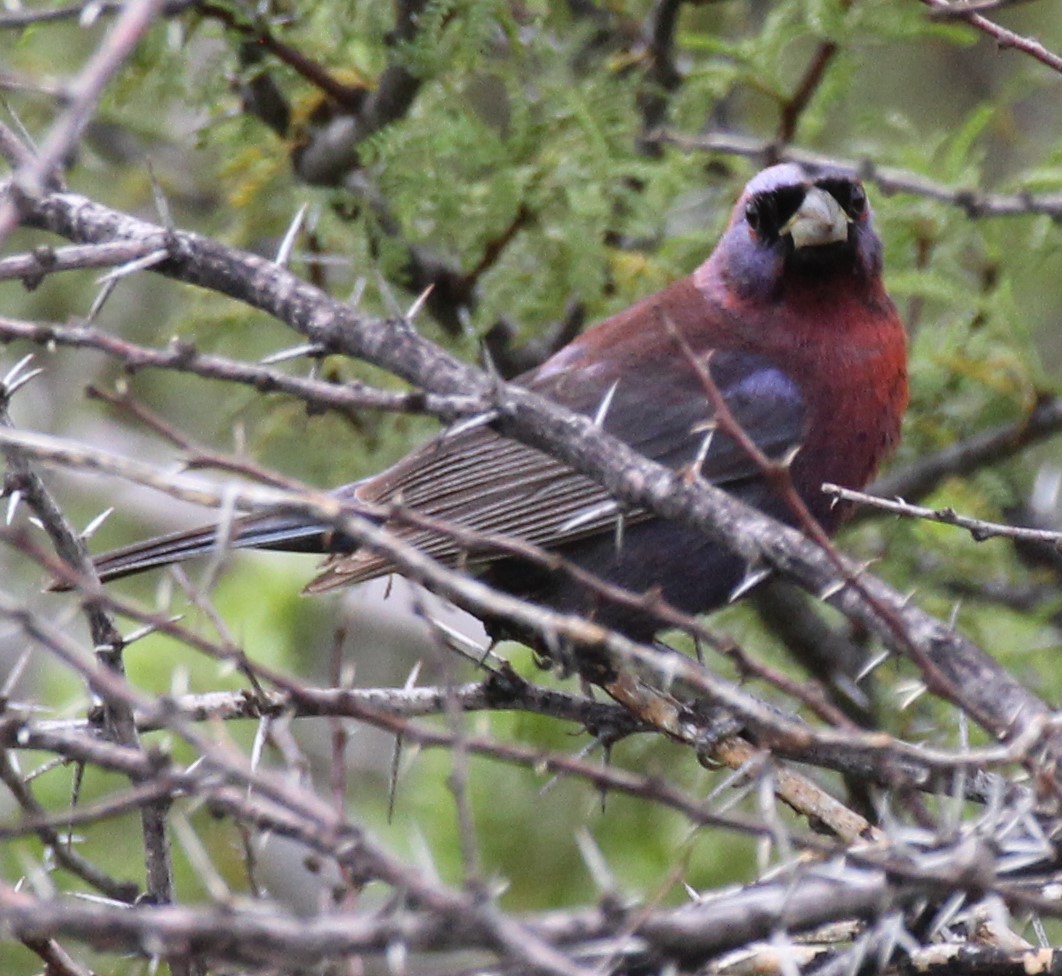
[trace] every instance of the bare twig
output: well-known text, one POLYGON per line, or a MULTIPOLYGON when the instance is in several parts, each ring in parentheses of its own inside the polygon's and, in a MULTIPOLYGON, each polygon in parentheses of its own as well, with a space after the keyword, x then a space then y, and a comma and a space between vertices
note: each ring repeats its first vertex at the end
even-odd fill
POLYGON ((1021 527, 992 522, 963 515, 950 508, 933 509, 908 503, 900 499, 890 499, 826 483, 822 486, 824 492, 836 498, 854 502, 892 513, 955 526, 967 530, 975 541, 981 542, 994 537, 1005 537, 1020 540, 1052 543, 1057 546, 1062 544, 1062 532, 1021 527))
MULTIPOLYGON (((163 0, 130 0, 122 5, 122 10, 102 42, 70 86, 70 101, 41 145, 31 165, 16 168, 11 186, 21 195, 33 199, 37 198, 53 180, 55 170, 80 137, 106 85, 121 67, 164 8, 163 0)), ((19 216, 18 204, 9 193, 0 198, 0 243, 4 240, 16 224, 19 216)))
POLYGON ((726 132, 711 132, 697 137, 665 130, 656 134, 654 138, 687 151, 701 151, 749 158, 765 165, 786 161, 797 163, 813 172, 828 169, 836 170, 875 185, 886 194, 902 193, 922 197, 959 208, 970 218, 1016 217, 1040 214, 1062 221, 1062 194, 1036 194, 1024 191, 1011 194, 986 192, 978 188, 953 187, 933 181, 917 173, 880 165, 869 157, 854 160, 829 156, 800 148, 726 132))
POLYGON ((167 252, 149 248, 142 243, 134 242, 115 242, 103 244, 84 246, 73 246, 54 249, 46 246, 35 248, 32 252, 0 259, 0 280, 18 279, 29 290, 35 289, 48 274, 66 271, 108 267, 119 267, 154 253, 165 257, 167 252))
POLYGON ((990 20, 976 9, 970 9, 969 5, 963 2, 956 3, 951 0, 921 0, 931 8, 934 16, 943 16, 964 21, 977 30, 993 39, 999 48, 1016 50, 1028 55, 1056 72, 1062 73, 1062 56, 1050 51, 1041 43, 1033 38, 1020 35, 990 20))
MULTIPOLYGON (((85 545, 26 456, 16 449, 3 449, 7 465, 6 490, 19 492, 41 522, 64 563, 80 575, 94 573, 85 545)), ((164 803, 145 804, 140 810, 149 895, 160 904, 172 900, 173 884, 169 843, 166 834, 166 807, 164 803)), ((87 600, 84 607, 97 657, 103 666, 118 675, 124 675, 121 635, 100 602, 87 600)), ((135 748, 140 744, 133 714, 127 703, 103 697, 104 724, 109 735, 117 742, 135 748)), ((0 387, 0 433, 11 431, 12 426, 7 409, 10 392, 6 384, 0 387)), ((191 972, 182 964, 177 966, 180 972, 191 972)), ((73 860, 73 855, 67 851, 63 856, 73 860)))
POLYGON ((145 369, 165 369, 205 378, 249 386, 262 393, 283 393, 299 397, 314 409, 330 409, 354 418, 360 410, 369 409, 408 413, 426 413, 447 421, 482 413, 486 407, 485 399, 458 395, 440 397, 423 391, 399 392, 378 389, 354 380, 342 384, 291 375, 280 370, 200 352, 191 342, 175 340, 165 349, 155 349, 136 344, 89 325, 63 325, 15 320, 0 316, 0 340, 20 339, 45 347, 54 345, 96 350, 122 363, 130 373, 145 369))
POLYGON ((68 838, 60 836, 60 832, 69 833, 69 819, 60 818, 59 825, 52 822, 34 796, 14 765, 8 749, 0 749, 0 777, 25 816, 33 818, 32 830, 52 853, 58 864, 101 892, 107 897, 122 902, 131 903, 139 893, 136 883, 117 880, 81 855, 70 843, 68 838))
POLYGON ((808 105, 821 85, 829 66, 841 49, 835 41, 827 40, 819 44, 794 92, 781 106, 780 117, 775 138, 779 144, 784 145, 791 142, 795 136, 798 124, 808 105))

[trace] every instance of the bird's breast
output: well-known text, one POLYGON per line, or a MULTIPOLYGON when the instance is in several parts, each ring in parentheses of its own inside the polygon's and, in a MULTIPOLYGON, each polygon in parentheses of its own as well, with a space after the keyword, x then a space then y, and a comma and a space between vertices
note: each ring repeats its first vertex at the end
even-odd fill
POLYGON ((865 487, 899 442, 901 422, 908 401, 905 338, 899 321, 840 337, 802 366, 796 378, 808 407, 808 426, 805 444, 794 463, 794 476, 803 495, 817 512, 828 511, 828 502, 820 491, 823 481, 857 489, 865 487))

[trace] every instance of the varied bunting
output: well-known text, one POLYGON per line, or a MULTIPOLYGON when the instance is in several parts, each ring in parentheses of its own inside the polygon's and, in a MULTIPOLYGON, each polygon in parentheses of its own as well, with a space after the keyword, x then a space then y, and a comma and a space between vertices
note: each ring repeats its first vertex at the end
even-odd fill
MULTIPOLYGON (((579 413, 603 417, 604 428, 650 458, 677 469, 698 462, 703 477, 782 522, 795 523, 794 512, 749 454, 721 430, 712 431, 710 392, 690 355, 705 362, 734 419, 768 457, 792 456, 792 484, 827 532, 836 528, 842 513, 820 490, 824 481, 861 489, 897 442, 908 397, 905 332, 882 284, 882 251, 862 184, 846 175, 828 171, 810 175, 791 163, 765 169, 749 182, 715 251, 695 272, 595 326, 516 382, 579 413)), ((746 573, 742 561, 691 527, 627 511, 618 534, 619 508, 602 488, 542 452, 503 437, 486 426, 457 425, 381 473, 337 490, 337 495, 377 503, 400 499, 405 508, 486 533, 508 535, 553 550, 603 578, 641 595, 656 588, 671 605, 691 613, 722 605, 746 573)), ((265 513, 241 518, 232 529, 232 546, 331 553, 309 591, 318 592, 386 575, 393 570, 386 556, 357 548, 329 528, 287 515, 265 513)), ((570 578, 495 552, 470 554, 490 583, 559 610, 587 613, 636 639, 650 639, 661 625, 648 611, 607 603, 570 578)), ((97 559, 101 579, 109 580, 205 552, 218 544, 214 527, 137 543, 97 559)), ((467 555, 444 535, 398 523, 395 533, 451 566, 467 555)))

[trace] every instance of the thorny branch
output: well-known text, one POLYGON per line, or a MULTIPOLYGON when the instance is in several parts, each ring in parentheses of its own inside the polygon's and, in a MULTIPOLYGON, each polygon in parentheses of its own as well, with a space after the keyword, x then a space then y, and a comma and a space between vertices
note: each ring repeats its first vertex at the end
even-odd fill
MULTIPOLYGON (((812 592, 820 593, 839 582, 829 561, 821 551, 812 552, 799 533, 783 531, 764 516, 745 511, 741 504, 706 485, 686 484, 666 468, 649 463, 596 428, 588 418, 577 418, 519 388, 498 386, 424 341, 403 323, 374 323, 261 258, 239 253, 186 233, 172 233, 125 217, 71 194, 53 194, 27 218, 81 242, 148 237, 171 247, 172 258, 156 267, 159 271, 225 293, 275 315, 327 349, 367 359, 435 393, 491 396, 501 429, 553 452, 588 476, 599 478, 617 497, 667 517, 685 517, 756 564, 765 559, 777 570, 791 573, 812 592)), ((987 657, 895 596, 880 595, 893 608, 915 644, 945 668, 967 667, 995 669, 987 657)), ((896 635, 850 587, 842 587, 832 600, 846 612, 853 613, 888 642, 896 635)), ((994 694, 971 704, 978 715, 985 706, 997 715, 996 734, 1013 733, 1013 711, 1000 712, 1000 697, 994 694)), ((1011 694, 1027 699, 1027 693, 1013 685, 1011 694)), ((1032 717, 1039 709, 1023 709, 1023 716, 1032 717)))
POLYGON ((70 85, 71 97, 68 104, 35 154, 31 164, 19 166, 14 172, 9 190, 0 199, 0 243, 4 240, 16 224, 19 216, 14 191, 30 199, 35 198, 54 182, 57 168, 79 139, 93 112, 105 86, 131 54, 142 37, 162 11, 162 0, 130 0, 123 8, 101 45, 70 85))
MULTIPOLYGON (((401 322, 373 323, 303 284, 283 269, 179 232, 171 234, 121 216, 73 195, 50 196, 36 218, 84 244, 99 240, 131 240, 166 247, 169 258, 155 266, 160 271, 222 290, 275 312, 302 331, 316 348, 368 356, 440 396, 424 403, 443 409, 457 395, 491 404, 502 426, 566 457, 606 483, 629 501, 690 519, 725 539, 790 571, 817 592, 838 582, 832 564, 804 540, 715 496, 704 486, 691 485, 628 454, 589 425, 517 389, 488 382, 431 347, 401 322)), ((473 608, 510 612, 524 623, 614 651, 677 691, 687 682, 691 693, 734 708, 781 754, 786 743, 814 743, 821 756, 829 737, 786 723, 727 688, 691 663, 632 647, 584 622, 534 614, 469 580, 450 579, 409 552, 401 564, 412 577, 430 580, 439 590, 473 608)), ((998 669, 990 677, 960 682, 962 688, 990 687, 999 732, 1012 738, 1018 751, 1003 754, 1000 761, 1028 761, 1036 755, 1036 744, 1047 730, 1045 710, 998 669), (1019 722, 1009 704, 1022 701, 1019 722)), ((969 645, 866 577, 860 583, 889 604, 911 632, 946 667, 993 667, 969 645)), ((645 699, 653 726, 683 737, 683 722, 689 723, 690 743, 703 742, 704 726, 662 697, 654 704, 645 699), (673 717, 661 722, 660 707, 675 708, 673 717)), ((178 730, 211 756, 211 747, 187 728, 187 721, 138 698, 137 705, 145 719, 178 730)), ((383 536, 371 536, 372 525, 356 524, 326 496, 313 500, 317 512, 341 519, 344 530, 381 546, 389 544, 383 536)), ((136 359, 147 351, 109 346, 107 339, 74 329, 53 333, 52 338, 85 344, 136 359)), ((506 923, 484 921, 494 944, 512 953, 519 937, 506 923)), ((874 614, 847 588, 836 594, 847 611, 869 623, 874 614)), ((570 969, 544 947, 538 962, 555 972, 570 969)), ((291 820, 258 814, 251 820, 291 832, 291 820)), ((252 504, 276 504, 279 497, 257 488, 244 499, 252 504)), ((891 742, 882 753, 896 769, 903 769, 904 761, 891 742)), ((9 436, 24 453, 35 450, 32 438, 9 436)), ((440 899, 451 911, 468 912, 467 902, 454 903, 448 894, 440 899)), ((129 697, 94 677, 99 693, 129 697)), ((835 753, 856 741, 848 731, 833 746, 835 753)), ((238 378, 243 367, 225 364, 229 378, 238 378)), ((15 323, 27 338, 34 338, 33 325, 15 323)), ((452 735, 433 733, 439 745, 452 744, 452 735)), ((157 486, 174 489, 178 480, 164 477, 157 486)), ((83 591, 90 600, 104 597, 89 586, 83 591)), ((751 770, 757 768, 754 754, 746 754, 751 770)), ((144 783, 145 799, 157 795, 144 783)), ((287 807, 305 811, 304 800, 287 807)), ((48 454, 37 439, 37 456, 48 454)), ((438 904, 440 896, 421 892, 438 904)), ((226 775, 236 774, 229 760, 226 775)), ((43 340, 50 326, 35 336, 43 340)), ((80 460, 68 453, 66 463, 80 460)), ((504 752, 492 744, 490 753, 504 752)))
POLYGON ((771 140, 764 140, 724 131, 712 132, 696 136, 665 130, 655 134, 656 139, 689 152, 698 151, 743 157, 768 165, 780 162, 794 162, 814 172, 829 169, 840 171, 877 186, 885 194, 910 194, 960 208, 969 218, 976 219, 1043 215, 1062 221, 1062 193, 994 193, 975 188, 954 187, 934 181, 919 174, 889 166, 883 166, 870 158, 852 159, 819 153, 771 140))
MULTIPOLYGON (((0 927, 61 976, 87 974, 57 938, 168 961, 178 972, 201 972, 201 966, 307 969, 327 959, 402 969, 407 954, 486 951, 499 970, 515 974, 672 971, 728 972, 730 964, 789 973, 796 962, 843 974, 902 950, 914 971, 1026 973, 1057 965, 1056 953, 1035 950, 1008 929, 1008 911, 1057 916, 1057 719, 1045 705, 969 642, 866 574, 750 511, 634 456, 582 420, 465 367, 421 339, 403 319, 375 321, 313 289, 280 267, 191 235, 127 218, 82 197, 54 192, 52 145, 38 158, 0 126, 0 149, 25 185, 17 203, 28 222, 76 242, 0 260, 0 276, 33 287, 62 270, 111 267, 113 280, 147 269, 224 293, 274 315, 305 337, 306 344, 257 365, 205 354, 185 342, 156 350, 109 335, 97 325, 0 321, 0 341, 97 351, 134 370, 178 371, 300 398, 313 409, 418 411, 447 420, 474 415, 573 464, 628 502, 698 525, 748 558, 793 578, 897 650, 909 639, 951 681, 953 702, 984 721, 990 743, 944 748, 858 730, 813 687, 807 688, 647 594, 629 594, 588 579, 604 599, 635 601, 738 663, 742 679, 785 694, 783 706, 665 649, 639 647, 586 621, 542 612, 408 551, 380 526, 417 518, 410 511, 352 512, 321 494, 250 487, 227 489, 138 468, 155 488, 217 506, 283 506, 312 513, 389 552, 409 575, 470 608, 606 653, 623 668, 608 690, 628 708, 556 690, 518 676, 491 654, 479 661, 484 680, 460 683, 456 671, 437 687, 357 688, 339 666, 329 689, 260 664, 228 634, 208 594, 189 590, 195 606, 216 622, 222 636, 210 640, 160 609, 144 610, 86 578, 82 547, 37 478, 33 460, 137 476, 101 452, 12 432, 3 437, 19 489, 77 571, 40 551, 35 537, 9 530, 3 541, 73 587, 88 612, 133 621, 241 674, 243 691, 169 697, 145 695, 20 600, 0 596, 0 612, 30 654, 49 653, 104 706, 88 718, 45 718, 17 698, 19 666, 0 688, 0 778, 22 816, 0 827, 9 844, 33 837, 91 890, 129 900, 133 889, 79 855, 77 832, 110 827, 125 815, 163 811, 146 852, 162 870, 147 887, 156 900, 168 885, 165 830, 204 807, 242 835, 249 876, 270 837, 285 837, 338 873, 333 909, 298 917, 251 877, 252 904, 234 893, 201 851, 187 854, 209 896, 205 903, 113 905, 53 894, 46 878, 0 888, 0 927), (508 912, 478 864, 477 825, 466 809, 473 772, 485 760, 678 813, 691 828, 710 826, 754 837, 771 869, 760 884, 703 897, 680 909, 625 899, 592 854, 585 856, 601 897, 599 906, 528 914, 508 912), (353 728, 382 730, 415 752, 439 748, 459 757, 452 780, 465 858, 463 889, 390 852, 344 811, 342 789, 322 800, 286 723, 298 716, 329 716, 343 739, 353 728), (731 765, 710 794, 566 752, 501 741, 478 721, 508 709, 586 729, 607 750, 633 735, 662 731, 690 755, 731 765), (337 354, 367 359, 413 384, 409 393, 307 380, 277 366, 284 359, 337 354), (32 781, 58 764, 121 775, 129 785, 57 812, 37 803, 32 781), (785 758, 858 778, 880 807, 850 809, 826 788, 788 769, 785 758), (242 721, 258 722, 257 746, 245 757, 217 728, 242 721), (834 832, 829 840, 792 825, 773 796, 834 832), (722 739, 705 703, 723 704, 744 732, 722 739), (137 737, 162 731, 182 741, 193 761, 137 737), (385 888, 385 899, 361 901, 367 884, 385 888), (130 726, 126 737, 108 733, 118 717, 130 726), (808 930, 815 944, 796 944, 790 935, 808 930), (740 798, 756 815, 730 812, 740 798), (902 633, 882 625, 881 607, 902 633)), ((327 94, 332 103, 305 134, 295 154, 303 177, 349 178, 363 136, 403 116, 420 84, 396 56, 373 86, 347 86, 257 22, 237 22, 225 8, 200 5, 327 94)), ((892 477, 904 497, 920 497, 947 476, 997 461, 1062 428, 1058 401, 1045 399, 1022 423, 980 435, 892 477)), ((813 167, 838 163, 787 145, 838 49, 824 41, 781 109, 778 139, 767 143, 715 132, 699 140, 653 133, 647 141, 771 162, 788 157, 813 167)), ((1062 199, 1053 194, 994 194, 942 185, 915 175, 851 159, 841 165, 886 191, 924 196, 981 218, 1039 214, 1062 220, 1062 199)), ((641 32, 650 55, 640 95, 645 128, 660 125, 680 83, 675 27, 682 0, 659 0, 641 32)), ((522 208, 467 275, 409 250, 410 280, 434 286, 435 313, 453 326, 481 276, 533 215, 522 208)), ((985 19, 1003 2, 927 3, 1058 70, 1052 52, 985 19)), ((112 51, 69 99, 52 136, 69 150, 116 56, 112 51)), ((133 15, 137 4, 103 3, 0 15, 0 28, 70 16, 133 15)), ((474 538, 456 527, 443 527, 471 548, 488 543, 567 574, 581 571, 515 540, 474 538)), ((256 479, 267 474, 197 450, 194 440, 158 425, 194 466, 206 464, 256 479)), ((395 39, 414 37, 420 3, 397 3, 395 39)), ((443 654, 454 638, 429 620, 435 646, 443 654)), ((168 2, 154 7, 169 17, 195 4, 168 2)), ((193 831, 175 831, 182 843, 197 844, 193 831)), ((120 646, 117 632, 95 645, 120 646)))
POLYGON ((1023 36, 1000 25, 984 16, 984 9, 993 10, 994 6, 986 8, 982 5, 950 0, 921 0, 930 7, 934 16, 964 21, 972 27, 994 40, 999 48, 1016 50, 1033 58, 1056 72, 1062 73, 1062 56, 1051 51, 1034 38, 1023 36))
POLYGON ((868 506, 878 510, 954 526, 967 530, 973 539, 978 542, 997 537, 1003 537, 1026 541, 1046 542, 1058 546, 1062 543, 1062 532, 1002 524, 963 515, 950 508, 933 509, 908 503, 899 498, 893 499, 880 497, 869 493, 851 490, 827 483, 823 485, 823 490, 834 497, 868 506))
MULTIPOLYGON (((20 452, 16 449, 3 451, 6 461, 5 493, 17 492, 44 525, 58 554, 68 564, 80 572, 91 573, 91 564, 85 545, 42 480, 20 452)), ((165 820, 166 804, 146 803, 140 809, 148 892, 158 904, 169 902, 173 896, 172 868, 165 820)), ((85 601, 84 608, 97 658, 101 665, 119 675, 124 674, 121 637, 114 623, 99 602, 85 601)), ((126 703, 105 696, 102 700, 105 732, 113 741, 136 748, 139 740, 134 717, 126 703)), ((19 379, 9 374, 0 385, 0 433, 13 426, 8 413, 8 400, 19 379)), ((79 875, 98 879, 101 875, 74 852, 68 851, 56 855, 60 862, 76 868, 79 875)), ((107 883, 100 888, 113 898, 122 893, 130 899, 130 885, 107 883)), ((19 794, 16 781, 9 785, 23 805, 33 802, 30 793, 19 794)), ((42 838, 54 848, 54 837, 42 838)), ((9 767, 8 773, 17 779, 17 773, 9 767)), ((191 972, 182 965, 178 965, 180 972, 191 972)))
MULTIPOLYGON (((24 340, 43 347, 64 346, 96 350, 121 362, 130 374, 143 369, 163 369, 252 387, 260 393, 283 393, 298 397, 312 410, 330 409, 351 417, 366 409, 410 413, 422 413, 448 420, 481 413, 487 407, 484 398, 458 395, 439 397, 423 392, 399 392, 383 390, 352 380, 341 384, 298 376, 264 365, 247 363, 199 352, 191 342, 175 340, 165 349, 155 349, 142 346, 89 325, 63 325, 18 321, 0 316, 0 341, 24 340)), ((296 351, 301 355, 314 356, 316 351, 311 347, 296 351)))
POLYGON ((902 654, 907 638, 964 690, 974 714, 994 714, 993 734, 1012 736, 1043 710, 1028 693, 972 644, 868 578, 865 587, 877 603, 892 607, 893 620, 886 624, 862 596, 838 578, 828 557, 796 532, 783 528, 711 486, 689 484, 669 470, 647 461, 597 428, 590 418, 578 417, 515 386, 503 386, 460 363, 417 335, 405 322, 373 322, 270 262, 185 232, 173 232, 124 216, 76 195, 54 193, 26 211, 26 221, 83 243, 123 239, 155 240, 173 256, 152 270, 221 292, 274 315, 326 350, 366 359, 433 393, 490 396, 498 429, 554 454, 581 472, 601 481, 617 498, 665 517, 686 520, 757 565, 764 561, 775 570, 790 575, 812 593, 829 593, 833 604, 862 622, 902 654), (999 677, 974 683, 972 676, 986 671, 999 677), (901 620, 907 637, 899 642, 893 626, 901 620))
MULTIPOLYGON (((151 933, 156 933, 160 952, 169 953, 191 947, 208 958, 247 963, 264 962, 305 963, 318 958, 382 952, 397 942, 413 950, 439 950, 490 946, 479 931, 475 915, 442 923, 430 912, 409 912, 374 918, 366 914, 340 913, 299 920, 279 911, 234 917, 225 910, 181 908, 144 908, 116 912, 112 908, 36 898, 0 888, 0 910, 10 930, 23 938, 54 934, 135 949, 151 933)), ((688 907, 645 912, 624 910, 622 905, 528 917, 521 924, 530 939, 568 949, 578 961, 599 940, 624 933, 634 920, 630 952, 659 954, 687 965, 758 938, 767 938, 782 919, 796 932, 832 918, 832 905, 843 891, 850 917, 874 918, 884 898, 899 906, 923 896, 925 885, 899 886, 891 893, 883 873, 844 867, 834 872, 810 870, 798 880, 764 885, 688 907)))

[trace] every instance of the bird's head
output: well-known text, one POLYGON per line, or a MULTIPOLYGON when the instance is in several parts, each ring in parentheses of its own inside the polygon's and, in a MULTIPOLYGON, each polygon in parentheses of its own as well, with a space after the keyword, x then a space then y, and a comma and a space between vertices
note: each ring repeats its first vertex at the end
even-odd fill
POLYGON ((708 265, 740 299, 773 299, 781 296, 788 281, 813 279, 832 284, 855 277, 863 283, 881 276, 882 248, 873 226, 871 209, 861 182, 844 173, 825 171, 809 174, 795 164, 781 164, 762 171, 749 182, 734 209, 728 228, 708 265))

